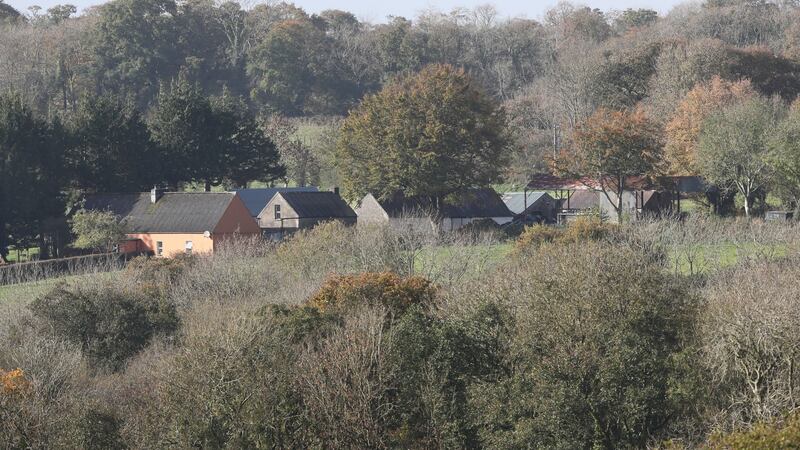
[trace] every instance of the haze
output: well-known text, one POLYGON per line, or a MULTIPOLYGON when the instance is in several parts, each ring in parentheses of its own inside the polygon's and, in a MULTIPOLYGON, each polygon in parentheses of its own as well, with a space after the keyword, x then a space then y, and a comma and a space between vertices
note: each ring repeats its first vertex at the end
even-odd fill
MULTIPOLYGON (((383 2, 372 0, 300 0, 292 2, 313 14, 328 9, 342 9, 356 14, 359 18, 375 22, 383 22, 388 15, 403 16, 408 18, 416 16, 419 12, 429 9, 448 11, 456 7, 473 7, 489 3, 494 4, 502 16, 537 18, 545 11, 555 5, 558 1, 535 1, 513 0, 489 2, 482 0, 453 0, 441 1, 419 0, 408 0, 400 2, 383 2)), ((623 1, 603 0, 594 0, 580 3, 606 11, 615 9, 622 10, 629 8, 649 8, 664 13, 680 2, 675 0, 662 1, 650 0, 627 0, 623 1)), ((6 0, 7 3, 21 11, 26 11, 30 6, 37 5, 45 9, 57 4, 70 3, 76 5, 81 10, 104 2, 95 0, 6 0)))

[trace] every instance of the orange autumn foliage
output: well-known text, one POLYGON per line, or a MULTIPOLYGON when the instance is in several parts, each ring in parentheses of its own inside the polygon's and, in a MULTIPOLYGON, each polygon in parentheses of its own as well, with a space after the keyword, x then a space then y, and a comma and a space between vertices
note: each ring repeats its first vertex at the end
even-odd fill
POLYGON ((390 272, 366 273, 351 275, 332 275, 308 301, 309 305, 323 312, 361 305, 382 305, 393 311, 401 312, 413 305, 424 305, 432 302, 436 294, 436 289, 429 280, 418 276, 402 277, 390 272))
POLYGON ((9 371, 0 370, 0 385, 2 389, 0 393, 7 395, 27 391, 30 387, 30 382, 25 377, 24 372, 18 368, 17 369, 9 371))
POLYGON ((742 80, 735 82, 728 81, 716 76, 708 82, 698 84, 688 92, 678 106, 674 114, 665 127, 666 138, 665 153, 669 172, 674 175, 695 175, 697 146, 703 123, 710 115, 724 107, 745 99, 752 98, 756 94, 749 80, 742 80))

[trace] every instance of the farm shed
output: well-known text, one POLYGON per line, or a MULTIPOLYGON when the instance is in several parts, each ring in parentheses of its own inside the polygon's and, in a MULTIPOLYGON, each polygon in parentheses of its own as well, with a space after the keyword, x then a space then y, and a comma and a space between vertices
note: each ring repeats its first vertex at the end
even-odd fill
POLYGON ((555 221, 556 217, 556 210, 558 203, 553 197, 546 192, 542 191, 526 191, 522 192, 509 192, 503 195, 502 199, 508 208, 514 215, 516 219, 522 220, 528 222, 544 222, 551 223, 555 221))

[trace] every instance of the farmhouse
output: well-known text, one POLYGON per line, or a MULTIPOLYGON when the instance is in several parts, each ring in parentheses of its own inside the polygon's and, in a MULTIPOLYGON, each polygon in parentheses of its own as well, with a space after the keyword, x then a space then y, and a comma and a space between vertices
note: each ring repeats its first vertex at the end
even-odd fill
POLYGON ((509 192, 503 195, 502 199, 508 208, 514 215, 516 220, 521 220, 527 223, 532 222, 543 223, 541 222, 551 223, 555 221, 556 217, 556 209, 558 205, 558 201, 544 191, 526 191, 524 192, 509 192))
POLYGON ((444 200, 421 197, 404 197, 398 196, 389 200, 378 200, 371 194, 367 194, 361 201, 356 211, 359 217, 359 223, 389 223, 396 226, 429 227, 444 231, 455 230, 475 221, 490 220, 499 225, 511 222, 514 216, 500 197, 493 189, 472 189, 447 196, 444 200))
POLYGON ((338 221, 348 225, 355 225, 357 221, 357 215, 349 205, 339 196, 338 192, 311 192, 290 191, 276 193, 257 216, 259 225, 264 236, 273 239, 279 239, 298 230, 312 228, 321 222, 338 221))
POLYGON ((154 189, 149 193, 113 194, 99 194, 86 197, 83 205, 84 209, 111 211, 127 224, 129 239, 120 244, 119 250, 124 253, 149 252, 157 256, 172 256, 182 253, 212 253, 225 240, 238 235, 258 235, 260 229, 241 199, 236 193, 207 193, 165 192, 160 189, 154 189))

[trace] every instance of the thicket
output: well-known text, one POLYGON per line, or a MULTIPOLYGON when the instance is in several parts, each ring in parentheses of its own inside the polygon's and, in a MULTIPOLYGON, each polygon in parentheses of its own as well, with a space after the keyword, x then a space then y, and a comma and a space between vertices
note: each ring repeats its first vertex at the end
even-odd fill
POLYGON ((657 445, 726 447, 793 440, 794 419, 785 419, 796 403, 796 277, 798 232, 793 226, 695 218, 685 222, 652 221, 620 226, 580 223, 557 233, 581 237, 538 242, 501 258, 486 258, 487 249, 510 246, 489 236, 445 235, 380 227, 322 226, 278 244, 255 241, 231 243, 213 256, 176 259, 140 259, 112 275, 100 275, 56 287, 32 303, 8 309, 0 322, 0 437, 5 448, 265 448, 515 448, 532 446, 554 448, 638 448, 657 445), (706 265, 703 271, 676 270, 673 262, 687 241, 710 249, 726 244, 742 250, 731 264, 706 265))

